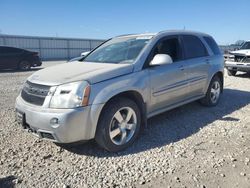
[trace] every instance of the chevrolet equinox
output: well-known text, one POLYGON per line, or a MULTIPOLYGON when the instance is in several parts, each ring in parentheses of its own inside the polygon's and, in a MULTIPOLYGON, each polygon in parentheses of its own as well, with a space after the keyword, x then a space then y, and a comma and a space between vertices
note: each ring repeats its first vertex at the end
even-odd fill
POLYGON ((149 34, 123 35, 108 40, 92 51, 88 55, 76 62, 57 65, 37 71, 27 79, 20 94, 16 100, 16 107, 17 121, 30 132, 39 137, 59 143, 70 143, 85 140, 95 139, 98 144, 107 150, 114 152, 124 149, 133 143, 138 136, 140 130, 147 122, 147 118, 193 101, 199 100, 203 105, 214 106, 218 104, 223 88, 223 78, 224 62, 223 57, 214 39, 210 36, 204 33, 185 31, 164 31, 159 33, 149 34))

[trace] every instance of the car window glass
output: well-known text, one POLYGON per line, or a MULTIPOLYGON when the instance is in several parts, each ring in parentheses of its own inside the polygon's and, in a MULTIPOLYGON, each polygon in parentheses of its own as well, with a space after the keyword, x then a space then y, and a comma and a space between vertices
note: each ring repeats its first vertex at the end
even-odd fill
POLYGON ((20 53, 21 51, 21 49, 11 48, 10 47, 8 51, 10 52, 8 53, 20 53))
POLYGON ((178 38, 170 38, 172 39, 167 39, 162 41, 158 43, 154 50, 153 57, 157 54, 166 54, 168 55, 172 58, 173 62, 179 61, 181 58, 181 50, 178 38))
POLYGON ((195 36, 188 35, 184 35, 183 38, 183 42, 185 50, 185 55, 187 59, 192 58, 203 57, 208 55, 207 51, 205 47, 199 38, 195 36))
POLYGON ((19 53, 22 51, 19 49, 7 47, 3 47, 1 48, 0 49, 1 52, 0 53, 3 54, 19 53))
POLYGON ((209 45, 210 49, 212 50, 215 55, 217 55, 221 53, 219 48, 217 44, 216 43, 213 38, 209 37, 203 37, 208 45, 209 45))
POLYGON ((85 61, 91 62, 106 63, 129 63, 129 64, 133 63, 140 53, 145 46, 152 37, 153 36, 141 37, 132 36, 130 37, 114 38, 100 46, 95 50, 88 55, 84 60, 85 61))
POLYGON ((0 49, 0 53, 3 54, 8 53, 8 48, 4 47, 1 47, 0 49))
POLYGON ((245 42, 240 49, 250 49, 250 42, 245 42))

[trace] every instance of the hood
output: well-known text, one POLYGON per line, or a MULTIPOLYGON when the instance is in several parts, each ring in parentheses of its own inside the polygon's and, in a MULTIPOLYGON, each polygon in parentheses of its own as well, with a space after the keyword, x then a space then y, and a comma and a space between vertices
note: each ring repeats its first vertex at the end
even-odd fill
POLYGON ((231 51, 230 54, 236 55, 240 55, 247 56, 245 55, 249 56, 250 54, 250 49, 243 49, 245 50, 241 50, 231 51))
POLYGON ((40 84, 53 86, 76 81, 85 80, 92 84, 109 79, 127 74, 131 73, 133 70, 133 65, 129 64, 114 64, 102 63, 80 62, 73 62, 71 63, 67 63, 49 67, 38 71, 31 75, 28 79, 30 82, 40 84))

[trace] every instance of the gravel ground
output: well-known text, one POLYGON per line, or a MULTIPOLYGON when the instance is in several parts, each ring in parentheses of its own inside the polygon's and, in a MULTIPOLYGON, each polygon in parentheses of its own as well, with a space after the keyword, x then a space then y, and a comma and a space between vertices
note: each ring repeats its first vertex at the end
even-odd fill
MULTIPOLYGON (((204 107, 195 102, 159 115, 150 119, 148 128, 143 131, 133 146, 122 152, 116 153, 109 153, 100 148, 92 141, 79 145, 70 145, 61 147, 50 142, 41 140, 21 129, 15 122, 14 103, 17 96, 25 79, 37 69, 27 72, 14 72, 6 71, 0 73, 0 84, 1 88, 0 99, 0 174, 0 187, 158 187, 246 187, 250 187, 250 77, 243 73, 235 77, 225 76, 225 88, 224 93, 218 106, 211 108, 204 107)), ((45 63, 45 66, 49 66, 53 63, 45 63)))

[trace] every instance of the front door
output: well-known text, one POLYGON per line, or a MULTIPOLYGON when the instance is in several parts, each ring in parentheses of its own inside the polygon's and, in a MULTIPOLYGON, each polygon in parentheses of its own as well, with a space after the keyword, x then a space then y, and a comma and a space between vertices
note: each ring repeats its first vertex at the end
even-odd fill
POLYGON ((185 61, 183 61, 183 55, 180 43, 179 37, 173 36, 174 37, 169 37, 158 42, 158 43, 154 48, 154 55, 159 54, 168 54, 172 58, 173 62, 172 64, 168 64, 157 66, 149 67, 149 72, 151 88, 151 102, 149 110, 149 113, 154 113, 154 112, 176 104, 181 101, 185 100, 189 89, 187 78, 187 71, 185 61))

